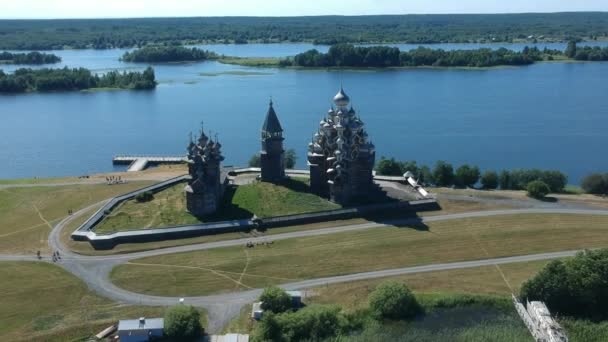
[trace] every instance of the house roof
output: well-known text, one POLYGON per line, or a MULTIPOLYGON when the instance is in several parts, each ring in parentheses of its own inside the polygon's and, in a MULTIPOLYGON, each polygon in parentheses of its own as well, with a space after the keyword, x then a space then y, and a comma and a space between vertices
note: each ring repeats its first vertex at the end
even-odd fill
POLYGON ((159 329, 164 329, 164 318, 145 318, 144 324, 140 324, 140 319, 126 320, 119 320, 118 331, 122 331, 129 330, 131 331, 136 330, 159 329))

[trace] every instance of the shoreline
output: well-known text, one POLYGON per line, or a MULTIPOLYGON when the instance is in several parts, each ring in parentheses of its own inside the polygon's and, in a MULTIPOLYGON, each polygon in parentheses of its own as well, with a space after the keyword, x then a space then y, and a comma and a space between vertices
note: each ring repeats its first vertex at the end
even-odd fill
MULTIPOLYGON (((355 42, 340 42, 359 46, 370 45, 395 45, 399 44, 420 46, 429 45, 456 44, 460 44, 465 45, 469 44, 490 45, 513 44, 527 44, 531 45, 538 44, 563 44, 568 42, 568 40, 554 39, 549 39, 537 40, 536 42, 523 39, 521 40, 514 40, 509 42, 505 41, 465 42, 453 42, 449 41, 439 42, 418 42, 396 41, 377 41, 355 42)), ((296 44, 310 44, 314 46, 331 46, 331 44, 314 44, 314 40, 290 41, 275 41, 251 40, 246 43, 237 43, 233 42, 227 43, 219 42, 203 41, 194 43, 190 41, 181 42, 184 47, 192 47, 210 45, 240 46, 252 44, 267 45, 296 44)), ((115 47, 104 49, 97 49, 93 47, 77 48, 69 46, 64 46, 60 49, 39 49, 35 50, 27 49, 16 49, 0 48, 0 51, 17 51, 21 52, 34 51, 69 51, 98 50, 102 51, 113 50, 126 50, 137 49, 137 46, 125 47, 115 47)), ((608 42, 608 37, 598 37, 598 39, 592 39, 586 37, 577 44, 594 43, 604 43, 608 42)))
POLYGON ((227 57, 214 60, 220 64, 234 65, 256 68, 267 68, 291 70, 316 71, 382 71, 416 70, 420 69, 425 70, 460 70, 475 71, 507 69, 533 66, 534 64, 551 63, 574 63, 578 64, 589 63, 608 62, 608 61, 600 61, 578 60, 567 58, 551 60, 544 59, 530 64, 520 65, 502 65, 477 67, 473 66, 434 66, 430 65, 410 66, 371 67, 340 67, 336 66, 326 67, 285 66, 281 66, 280 61, 284 58, 276 57, 227 57))

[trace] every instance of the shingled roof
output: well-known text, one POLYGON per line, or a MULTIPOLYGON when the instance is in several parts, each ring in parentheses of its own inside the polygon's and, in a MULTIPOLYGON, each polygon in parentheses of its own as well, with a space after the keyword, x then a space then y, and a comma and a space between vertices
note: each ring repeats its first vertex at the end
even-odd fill
POLYGON ((273 103, 271 99, 268 110, 262 129, 262 131, 270 133, 276 133, 283 132, 283 130, 280 123, 276 113, 273 107, 273 103))

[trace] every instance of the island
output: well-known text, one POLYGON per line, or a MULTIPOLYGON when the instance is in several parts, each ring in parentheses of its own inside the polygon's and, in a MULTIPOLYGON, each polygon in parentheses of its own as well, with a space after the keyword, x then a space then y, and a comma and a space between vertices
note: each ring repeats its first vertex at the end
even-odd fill
POLYGON ((42 53, 38 52, 22 53, 13 53, 5 51, 0 53, 0 64, 24 64, 29 65, 52 64, 61 62, 61 58, 53 54, 42 53))
POLYGON ((219 58, 219 62, 246 66, 312 68, 398 68, 429 67, 446 68, 450 67, 473 68, 486 68, 504 66, 517 66, 528 65, 542 61, 608 61, 608 47, 577 46, 576 41, 570 41, 565 51, 544 48, 542 50, 536 47, 526 47, 521 51, 515 51, 504 48, 495 49, 485 48, 466 50, 448 50, 420 47, 407 51, 401 51, 398 47, 382 46, 358 46, 351 44, 335 44, 325 53, 312 49, 294 56, 285 58, 251 58, 223 57, 219 58))
POLYGON ((121 61, 129 62, 148 63, 179 62, 202 61, 210 59, 215 59, 219 56, 213 52, 208 51, 196 48, 188 48, 181 46, 149 46, 129 52, 127 52, 121 57, 121 61))
POLYGON ((46 68, 37 70, 26 68, 17 69, 13 74, 8 74, 0 69, 0 93, 14 93, 56 91, 76 91, 92 89, 130 89, 137 90, 154 89, 157 84, 155 80, 155 74, 153 69, 149 66, 144 72, 125 72, 111 71, 101 75, 95 74, 85 68, 78 68, 70 69, 66 67, 62 69, 54 69, 46 68))

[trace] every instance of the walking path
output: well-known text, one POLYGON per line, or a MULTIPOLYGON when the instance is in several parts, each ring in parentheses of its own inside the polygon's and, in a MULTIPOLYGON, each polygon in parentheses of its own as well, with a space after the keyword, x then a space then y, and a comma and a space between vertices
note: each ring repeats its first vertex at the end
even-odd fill
MULTIPOLYGON (((551 203, 535 202, 524 200, 511 200, 525 208, 482 211, 421 217, 417 218, 358 224, 305 231, 298 231, 255 238, 245 238, 181 246, 126 254, 105 256, 86 256, 73 253, 61 243, 60 234, 69 222, 94 207, 107 202, 103 201, 82 209, 65 218, 53 227, 49 237, 49 244, 52 249, 60 252, 62 259, 58 264, 82 280, 93 290, 99 294, 119 302, 138 305, 173 305, 179 303, 179 298, 154 296, 135 293, 115 286, 110 280, 110 271, 116 266, 138 258, 232 246, 244 245, 249 241, 271 241, 377 228, 389 225, 441 221, 468 218, 485 217, 501 215, 546 214, 608 215, 608 210, 585 209, 584 205, 572 207, 551 203)), ((475 267, 508 263, 544 260, 573 256, 577 251, 565 251, 553 253, 547 253, 459 262, 426 265, 344 275, 284 283, 280 286, 289 290, 303 289, 328 284, 416 273, 475 267)), ((208 310, 209 318, 208 331, 213 333, 218 331, 241 311, 242 306, 253 301, 261 292, 260 288, 252 290, 205 296, 184 298, 186 303, 203 307, 208 310)), ((0 255, 0 261, 33 261, 38 259, 34 256, 10 255, 0 255)), ((48 257, 42 260, 51 262, 48 257)))

